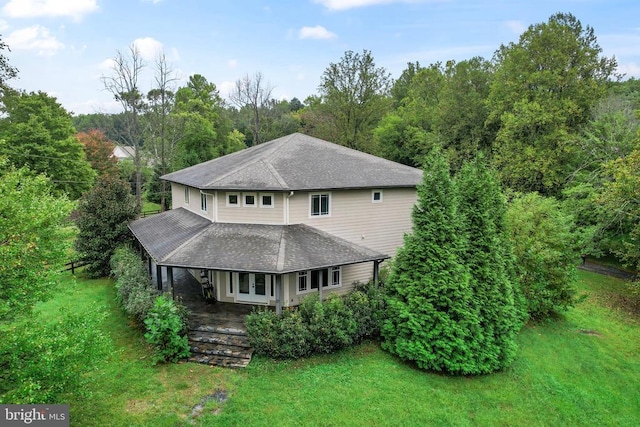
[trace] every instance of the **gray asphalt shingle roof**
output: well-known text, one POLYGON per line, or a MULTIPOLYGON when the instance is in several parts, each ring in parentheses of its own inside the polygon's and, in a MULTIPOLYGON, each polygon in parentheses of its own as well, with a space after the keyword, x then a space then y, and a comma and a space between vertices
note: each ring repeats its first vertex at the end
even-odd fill
POLYGON ((295 133, 163 176, 165 180, 205 190, 246 190, 279 191, 367 188, 414 187, 422 180, 422 171, 414 168, 299 133, 295 133))
POLYGON ((214 223, 183 208, 179 208, 132 222, 129 227, 137 239, 156 262, 160 265, 218 270, 258 272, 277 274, 316 269, 386 259, 390 257, 303 224, 289 225, 270 225, 214 223))

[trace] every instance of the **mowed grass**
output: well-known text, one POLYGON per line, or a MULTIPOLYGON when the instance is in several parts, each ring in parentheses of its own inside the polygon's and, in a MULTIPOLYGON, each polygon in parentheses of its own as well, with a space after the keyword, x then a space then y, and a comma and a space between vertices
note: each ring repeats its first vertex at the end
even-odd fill
POLYGON ((548 425, 621 426, 640 426, 640 320, 620 302, 625 300, 627 291, 623 281, 580 271, 579 289, 588 296, 586 300, 553 322, 526 326, 519 336, 519 353, 516 361, 507 371, 480 377, 456 377, 424 372, 385 353, 374 343, 366 343, 336 354, 285 362, 256 357, 246 370, 227 370, 186 363, 174 365, 152 366, 142 336, 124 317, 115 303, 113 285, 109 280, 90 281, 82 280, 68 292, 42 306, 41 317, 52 317, 60 308, 78 310, 97 301, 109 314, 104 326, 112 338, 115 352, 100 371, 90 373, 92 396, 87 400, 76 400, 70 395, 72 425, 91 426, 168 425, 277 426, 313 425, 340 426, 431 425, 544 426, 548 425), (201 416, 191 417, 192 408, 217 390, 227 392, 228 400, 223 403, 212 401, 206 404, 201 416))

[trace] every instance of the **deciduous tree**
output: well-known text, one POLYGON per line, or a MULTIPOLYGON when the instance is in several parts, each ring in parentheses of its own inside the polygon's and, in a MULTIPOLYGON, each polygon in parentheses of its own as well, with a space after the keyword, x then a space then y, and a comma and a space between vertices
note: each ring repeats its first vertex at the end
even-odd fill
POLYGON ((118 174, 117 158, 115 157, 113 152, 115 145, 112 141, 108 140, 102 131, 96 129, 85 132, 79 132, 76 136, 79 142, 83 145, 87 159, 95 171, 100 175, 112 175, 114 176, 118 174))
POLYGON ((574 286, 576 279, 576 263, 579 258, 574 233, 573 218, 562 211, 559 204, 554 198, 541 196, 537 193, 528 193, 513 197, 507 211, 507 224, 516 259, 516 271, 520 288, 526 301, 528 314, 536 320, 544 319, 557 312, 564 310, 576 303, 576 290, 574 286))
POLYGON ((263 131, 265 115, 269 114, 270 110, 271 95, 274 87, 267 81, 266 81, 261 73, 257 72, 251 78, 248 74, 236 81, 235 85, 229 96, 230 101, 242 112, 243 110, 249 112, 250 124, 249 128, 252 135, 252 145, 257 145, 265 141, 263 131))
POLYGON ((371 51, 364 50, 362 54, 351 51, 346 51, 338 63, 331 63, 322 74, 319 90, 322 102, 321 107, 331 119, 338 132, 338 139, 333 141, 351 148, 371 152, 375 150, 371 143, 373 129, 377 123, 391 107, 392 102, 389 94, 391 87, 391 77, 384 67, 376 67, 371 51))
POLYGON ((0 158, 0 276, 2 280, 0 287, 0 324, 29 313, 35 303, 48 299, 59 282, 64 265, 68 261, 69 251, 72 245, 73 229, 66 221, 74 206, 65 196, 52 196, 52 185, 44 175, 36 175, 24 167, 16 170, 6 159, 0 158))
POLYGON ((76 199, 93 184, 95 173, 86 159, 82 144, 78 141, 69 113, 52 97, 43 92, 29 93, 6 90, 3 99, 7 115, 0 120, 0 154, 4 155, 17 167, 26 166, 35 174, 44 173, 49 177, 57 194, 66 194, 72 199, 76 199))
POLYGON ((122 108, 122 117, 120 141, 125 145, 133 147, 134 151, 133 161, 135 168, 135 188, 136 202, 140 210, 142 203, 142 171, 144 166, 143 151, 143 130, 140 117, 145 108, 144 99, 139 87, 140 73, 146 65, 136 45, 131 45, 126 53, 118 51, 112 61, 112 67, 110 75, 101 77, 105 89, 113 95, 115 100, 119 102, 122 108))
POLYGON ((614 75, 617 61, 602 56, 602 50, 591 27, 585 27, 571 14, 559 13, 550 17, 547 23, 531 25, 520 37, 519 41, 500 48, 495 54, 494 61, 497 69, 488 100, 489 115, 487 125, 498 129, 494 149, 494 162, 500 173, 504 184, 519 191, 537 191, 543 194, 557 195, 575 167, 576 143, 581 126, 588 122, 593 108, 605 94, 607 81, 614 75))

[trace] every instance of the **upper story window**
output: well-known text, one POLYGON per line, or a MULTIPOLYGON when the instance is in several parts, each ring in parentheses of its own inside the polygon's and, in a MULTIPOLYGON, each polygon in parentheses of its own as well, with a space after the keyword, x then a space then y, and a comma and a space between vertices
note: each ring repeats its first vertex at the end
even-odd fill
POLYGON ((184 188, 184 202, 187 206, 189 204, 190 198, 190 188, 186 186, 184 188))
POLYGON ((372 203, 381 203, 383 200, 383 194, 382 190, 373 190, 372 193, 372 203))
POLYGON ((243 195, 243 206, 248 207, 255 207, 257 206, 256 199, 256 194, 254 193, 246 193, 244 194, 243 195))
POLYGON ((203 212, 207 212, 207 198, 206 194, 202 193, 201 194, 201 209, 203 212))
POLYGON ((273 208, 274 206, 274 198, 273 194, 266 193, 264 194, 260 193, 260 207, 265 208, 273 208))
POLYGON ((326 216, 330 215, 330 193, 317 193, 310 195, 310 216, 326 216))
POLYGON ((227 193, 227 206, 234 207, 239 207, 240 205, 240 195, 237 193, 227 193))

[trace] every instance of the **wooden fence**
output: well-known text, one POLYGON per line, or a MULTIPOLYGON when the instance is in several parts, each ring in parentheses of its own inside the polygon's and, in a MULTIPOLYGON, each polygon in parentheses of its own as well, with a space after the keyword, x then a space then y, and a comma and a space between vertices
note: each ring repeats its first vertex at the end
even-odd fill
POLYGON ((65 264, 65 269, 62 271, 71 271, 73 275, 74 273, 75 275, 75 270, 81 267, 85 266, 89 264, 88 262, 79 260, 74 260, 76 261, 71 261, 65 264))

